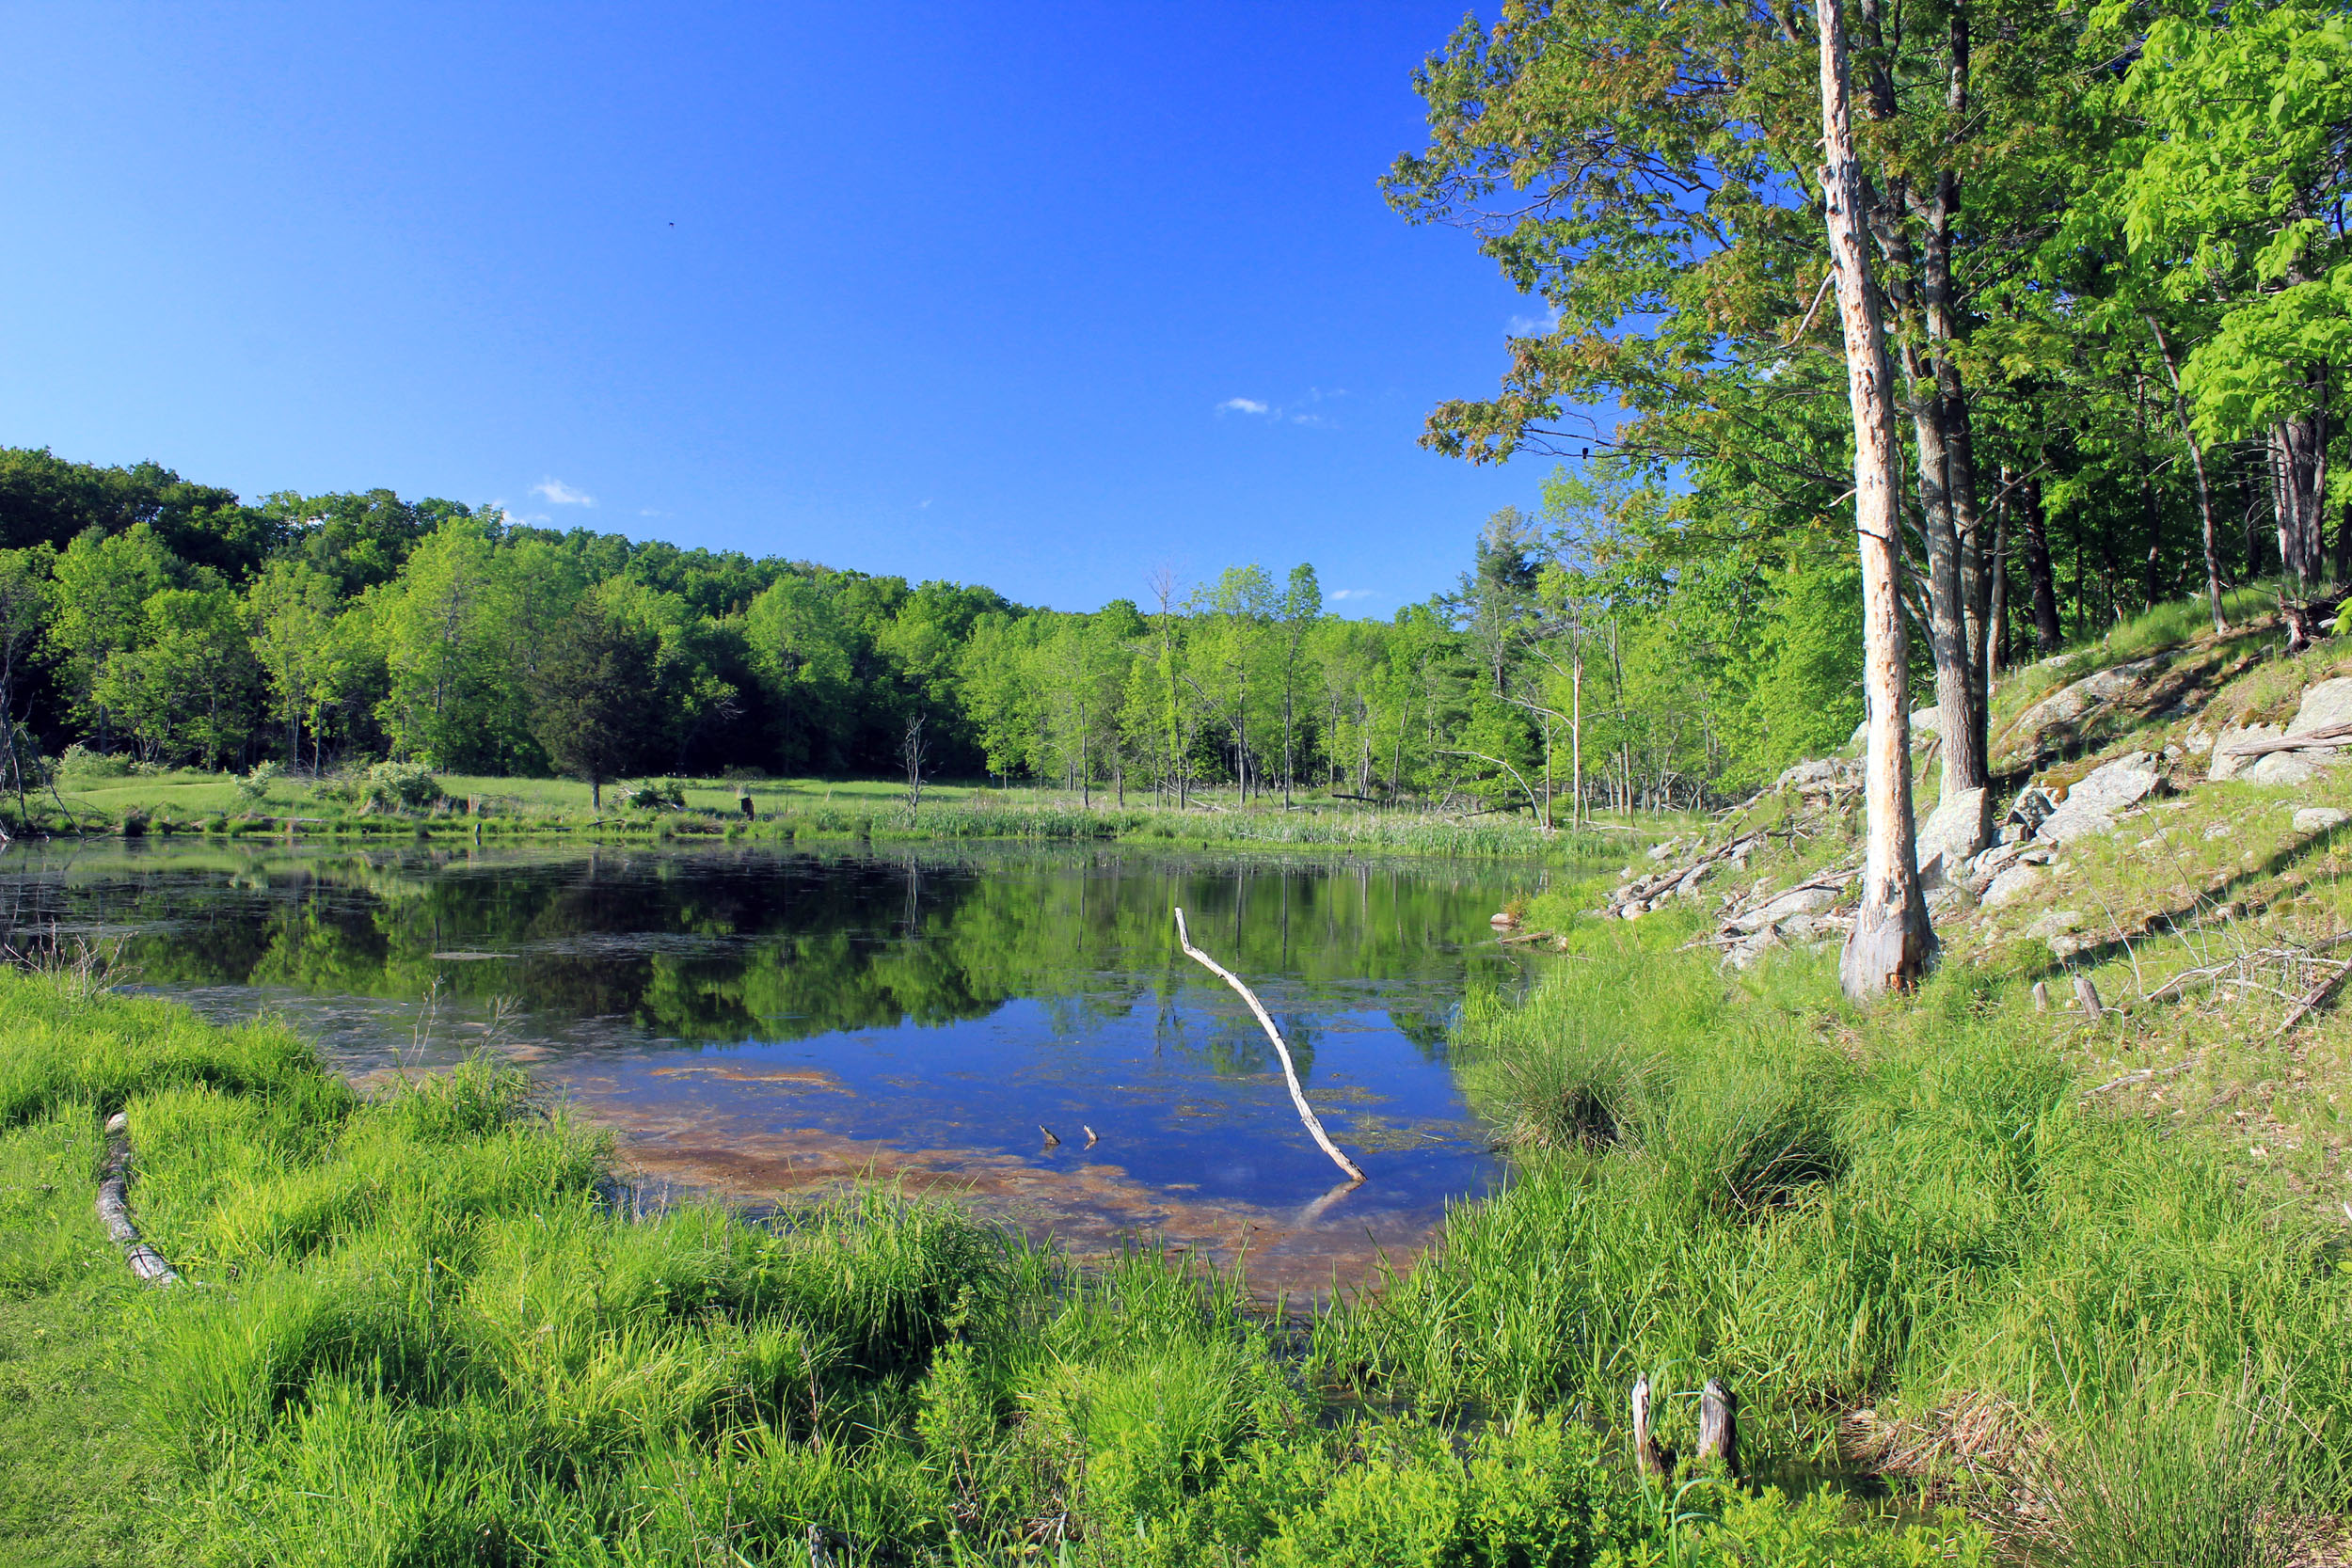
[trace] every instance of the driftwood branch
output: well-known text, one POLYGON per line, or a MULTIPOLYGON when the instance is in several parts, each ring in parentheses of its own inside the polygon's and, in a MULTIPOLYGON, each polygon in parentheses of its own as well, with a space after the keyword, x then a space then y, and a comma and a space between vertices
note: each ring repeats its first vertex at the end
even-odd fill
POLYGON ((1266 1008, 1248 985, 1190 942, 1183 910, 1178 907, 1174 912, 1180 947, 1189 957, 1218 976, 1248 1003, 1274 1047, 1279 1060, 1290 1093, 1302 1122, 1316 1143, 1356 1183, 1366 1180, 1363 1171, 1331 1141, 1309 1104, 1284 1040, 1266 1008))
POLYGON ((2305 734, 2238 742, 2226 749, 2226 754, 2240 757, 2257 756, 2273 752, 2312 749, 2328 749, 2352 746, 2352 723, 2344 723, 2312 730, 2305 734))
POLYGON ((127 1117, 118 1112, 104 1126, 110 1140, 95 1206, 112 1239, 124 1248, 127 1263, 137 1278, 163 1287, 179 1284, 182 1278, 167 1260, 141 1238, 128 1212, 127 1194, 131 1152, 127 1131, 127 1117))

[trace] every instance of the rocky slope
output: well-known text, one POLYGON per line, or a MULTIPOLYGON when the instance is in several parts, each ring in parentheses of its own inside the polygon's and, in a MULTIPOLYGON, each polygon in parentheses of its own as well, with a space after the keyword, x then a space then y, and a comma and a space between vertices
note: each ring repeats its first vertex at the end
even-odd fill
MULTIPOLYGON (((1918 862, 1947 958, 2040 942, 2056 964, 2214 925, 2271 918, 2322 940, 2344 921, 2331 896, 2314 897, 2315 875, 2333 892, 2334 835, 2352 806, 2352 639, 2285 657, 2276 628, 2256 626, 2100 668, 2095 649, 2017 671, 1995 695, 1993 752, 2001 768, 1989 797, 1936 801, 1932 712, 1915 716, 1915 772, 1920 781, 1918 862)), ((1705 911, 1708 941, 1740 969, 1779 946, 1836 942, 1850 926, 1861 865, 1862 764, 1851 756, 1803 762, 1696 837, 1668 841, 1625 870, 1597 914, 1629 921, 1673 908, 1705 911)))

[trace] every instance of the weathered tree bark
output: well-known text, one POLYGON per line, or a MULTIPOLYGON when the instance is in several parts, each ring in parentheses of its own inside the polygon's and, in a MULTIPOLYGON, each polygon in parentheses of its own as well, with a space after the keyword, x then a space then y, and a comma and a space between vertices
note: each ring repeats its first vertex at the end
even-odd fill
POLYGON ((2289 634, 2289 652, 2298 652, 2312 641, 2317 623, 2312 603, 2323 577, 2324 512, 2327 493, 2328 389, 2325 369, 2316 369, 2307 377, 2313 392, 2312 410, 2273 426, 2270 436, 2273 495, 2282 575, 2280 608, 2289 634))
MULTIPOLYGON (((2202 449, 2189 419, 2174 353, 2154 315, 2146 316, 2170 383, 2174 414, 2191 459, 2201 519, 2202 550, 2209 611, 2217 634, 2228 630, 2224 610, 2216 519, 2202 449)), ((2352 527, 2352 515, 2347 516, 2347 525, 2352 527)), ((2345 575, 2340 562, 2339 576, 2345 575)))
POLYGON ((1818 7, 1825 167, 1820 172, 1844 342, 1855 441, 1855 516, 1864 592, 1868 740, 1866 791, 1868 827, 1862 902, 1841 957, 1839 978, 1848 994, 1858 999, 1915 983, 1931 959, 1934 943, 1915 867, 1905 677, 1905 629, 1901 618, 1895 397, 1883 321, 1864 243, 1867 198, 1856 157, 1849 101, 1850 71, 1842 9, 1834 0, 1818 7))
MULTIPOLYGON (((1863 212, 1886 264, 1886 293, 1899 320, 1916 320, 1926 331, 1926 355, 1905 335, 1900 347, 1907 404, 1914 425, 1921 529, 1927 549, 1928 632, 1935 673, 1944 799, 1986 784, 1982 721, 1978 689, 1979 657, 1971 643, 1967 609, 1970 599, 1963 563, 1965 533, 1973 531, 1975 505, 1967 455, 1954 441, 1954 420, 1965 418, 1965 388, 1950 351, 1957 328, 1951 307, 1951 224, 1960 193, 1957 173, 1947 166, 1935 178, 1932 196, 1915 200, 1905 177, 1890 173, 1883 200, 1863 212), (1915 254, 1904 224, 1907 210, 1925 218, 1924 243, 1915 254)), ((1864 108, 1874 121, 1892 125, 1901 113, 1887 59, 1879 0, 1861 0, 1860 13, 1871 61, 1864 108)), ((1956 7, 1951 26, 1947 98, 1957 123, 1965 113, 1968 32, 1956 7)))
POLYGON ((1632 1388, 1629 1402, 1635 1460, 1640 1472, 1648 1478, 1663 1480, 1672 1470, 1672 1457, 1653 1436, 1650 1416, 1651 1385, 1645 1372, 1638 1376, 1632 1388))
POLYGON ((1701 1466, 1718 1466, 1724 1475, 1736 1479, 1739 1474, 1736 1400, 1719 1380, 1708 1378, 1702 1390, 1699 1433, 1695 1457, 1701 1466))
MULTIPOLYGON (((1965 690, 1965 748, 1953 745, 1948 728, 1942 751, 1945 800, 1954 800, 1956 789, 1972 789, 1987 784, 1989 689, 1985 681, 1986 600, 1984 520, 1979 504, 1968 395, 1955 348, 1966 332, 1955 302, 1952 268, 1953 229, 1960 207, 1960 177, 1950 155, 1939 172, 1928 218, 1924 285, 1925 325, 1934 374, 1937 413, 1945 432, 1947 465, 1946 487, 1957 562, 1957 660, 1948 681, 1965 690)), ((1953 139, 1964 136, 1970 110, 1971 34, 1967 6, 1954 3, 1947 10, 1947 111, 1953 139)), ((1939 666, 1939 708, 1947 707, 1942 672, 1939 666)), ((1939 715, 1948 726, 1951 714, 1939 715)))
POLYGON ((2063 644, 2063 630, 2057 599, 2054 573, 2046 535, 2046 522, 2042 483, 2039 479, 2028 481, 2021 515, 2026 562, 2031 593, 2037 653, 2045 657, 2057 653, 2063 644))

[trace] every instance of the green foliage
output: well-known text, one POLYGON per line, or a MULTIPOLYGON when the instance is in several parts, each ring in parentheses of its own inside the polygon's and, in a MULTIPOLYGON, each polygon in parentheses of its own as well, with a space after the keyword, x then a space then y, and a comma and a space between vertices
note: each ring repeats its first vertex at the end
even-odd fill
POLYGON ((630 786, 625 793, 624 803, 628 809, 642 811, 676 811, 685 809, 685 801, 682 787, 676 781, 648 781, 630 786))
POLYGON ((423 810, 442 800, 444 793, 439 781, 426 765, 412 762, 383 762, 371 767, 367 774, 369 800, 384 809, 423 810))
POLYGON ((632 768, 645 749, 642 720, 656 687, 655 671, 661 645, 658 634, 588 603, 581 605, 556 634, 533 673, 534 733, 555 768, 589 783, 598 796, 605 782, 632 768))
POLYGON ((1827 755, 1841 748, 1865 716, 1859 682, 1863 648, 1860 573, 1853 562, 1843 559, 1794 565, 1777 582, 1763 631, 1767 649, 1749 703, 1763 741, 1755 759, 1756 783, 1796 760, 1827 755))
POLYGON ((1464 1568, 1578 1568, 1617 1557, 1613 1549, 1641 1535, 1633 1505, 1591 1429, 1551 1418, 1482 1431, 1460 1458, 1442 1430, 1410 1425, 1370 1429, 1360 1436, 1366 1462, 1327 1478, 1320 1499, 1285 1519, 1259 1560, 1272 1568, 1380 1568, 1398 1563, 1460 1564, 1464 1568))

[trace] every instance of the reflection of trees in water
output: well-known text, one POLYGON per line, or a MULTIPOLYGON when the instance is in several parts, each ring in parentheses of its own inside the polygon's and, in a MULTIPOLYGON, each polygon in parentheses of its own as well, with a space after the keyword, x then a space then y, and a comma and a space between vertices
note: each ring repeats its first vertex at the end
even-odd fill
POLYGON ((1173 947, 1169 911, 1182 903, 1228 965, 1255 975, 1281 975, 1283 1024, 1305 1072, 1316 1043, 1305 1008, 1380 1004, 1425 1054, 1441 1052, 1447 1018, 1439 1003, 1392 994, 1400 980, 1455 991, 1466 961, 1457 944, 1481 929, 1507 875, 1437 868, 1142 859, 1111 853, 866 859, 764 852, 605 850, 568 854, 465 857, 419 853, 195 857, 135 854, 46 875, 35 857, 9 864, 33 919, 155 926, 130 943, 130 957, 149 983, 264 985, 411 999, 437 979, 455 1000, 512 994, 532 1010, 566 1017, 623 1017, 653 1034, 730 1041, 982 1018, 1017 995, 1039 998, 1068 1031, 1152 1004, 1159 1038, 1225 1074, 1272 1071, 1270 1051, 1247 1018, 1190 1038, 1174 1026, 1173 1003, 1200 987, 1173 947), (494 962, 435 959, 452 950, 509 954, 494 962), (1365 984, 1392 983, 1375 1002, 1365 984))

